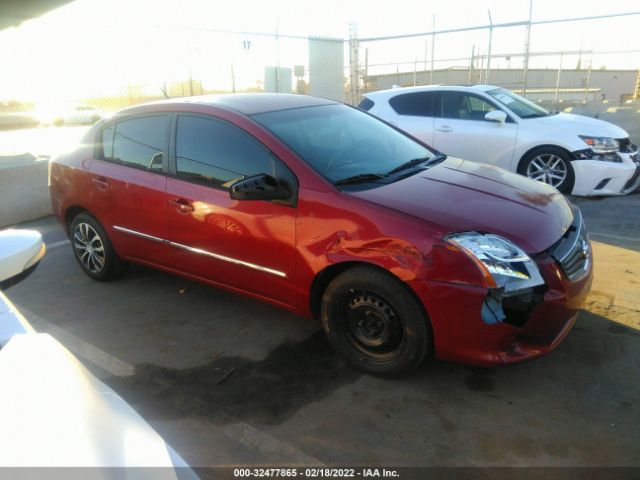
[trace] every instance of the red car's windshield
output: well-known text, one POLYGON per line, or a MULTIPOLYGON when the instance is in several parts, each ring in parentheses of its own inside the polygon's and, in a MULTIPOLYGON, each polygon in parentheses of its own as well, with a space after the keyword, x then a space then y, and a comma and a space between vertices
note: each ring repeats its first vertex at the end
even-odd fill
POLYGON ((428 160, 434 157, 435 153, 408 137, 369 115, 344 105, 324 105, 257 114, 252 117, 277 136, 317 171, 331 182, 338 184, 346 179, 384 176, 410 161, 418 159, 428 160))

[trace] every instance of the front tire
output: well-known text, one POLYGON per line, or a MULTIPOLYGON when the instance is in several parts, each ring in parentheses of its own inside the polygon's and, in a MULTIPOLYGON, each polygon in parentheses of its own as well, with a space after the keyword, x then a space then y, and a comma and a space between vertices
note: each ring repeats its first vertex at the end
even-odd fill
POLYGON ((415 369, 432 350, 432 335, 429 321, 422 306, 401 281, 374 267, 358 266, 341 273, 329 285, 323 295, 321 309, 322 325, 328 340, 339 354, 353 366, 369 373, 385 376, 397 376, 415 369))
POLYGON ((99 281, 107 281, 115 279, 122 275, 129 264, 118 257, 105 231, 97 220, 86 212, 77 215, 70 224, 70 238, 75 258, 82 269, 90 278, 99 281))
POLYGON ((534 180, 551 185, 564 194, 570 194, 573 188, 575 179, 575 174, 571 162, 570 155, 565 151, 559 148, 553 147, 542 147, 531 152, 524 156, 518 168, 518 173, 534 180))

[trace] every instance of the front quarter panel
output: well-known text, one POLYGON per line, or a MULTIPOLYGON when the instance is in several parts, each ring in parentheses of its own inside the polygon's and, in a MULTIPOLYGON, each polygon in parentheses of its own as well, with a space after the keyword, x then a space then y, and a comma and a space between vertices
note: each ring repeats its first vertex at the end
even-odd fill
POLYGON ((462 252, 449 249, 441 240, 443 233, 436 226, 414 217, 361 200, 340 192, 323 192, 301 189, 296 227, 298 293, 300 313, 310 316, 310 294, 316 276, 327 268, 341 263, 354 262, 374 265, 389 272, 410 286, 414 282, 428 278, 436 282, 457 282, 463 284, 482 285, 482 279, 479 271, 462 252))

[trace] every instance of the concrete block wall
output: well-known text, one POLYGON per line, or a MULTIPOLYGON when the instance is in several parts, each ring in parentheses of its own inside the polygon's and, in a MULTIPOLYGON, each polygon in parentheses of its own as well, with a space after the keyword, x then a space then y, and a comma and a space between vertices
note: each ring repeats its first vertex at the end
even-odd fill
POLYGON ((9 159, 5 157, 0 162, 0 229, 19 223, 43 217, 52 214, 49 196, 48 181, 48 161, 31 158, 9 159))

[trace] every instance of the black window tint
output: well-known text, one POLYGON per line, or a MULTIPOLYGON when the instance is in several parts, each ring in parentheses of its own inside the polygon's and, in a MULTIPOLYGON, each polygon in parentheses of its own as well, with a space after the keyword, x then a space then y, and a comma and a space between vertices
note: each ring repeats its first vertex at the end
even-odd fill
POLYGON ((114 125, 110 125, 102 130, 100 142, 101 146, 101 153, 98 157, 105 160, 112 160, 113 146, 114 125))
POLYGON ((436 92, 415 92, 413 93, 403 94, 391 98, 389 102, 391 106, 398 114, 402 115, 421 116, 430 117, 434 116, 433 111, 433 103, 436 92))
POLYGON ((141 117, 116 123, 112 156, 114 162, 134 167, 152 170, 162 170, 163 153, 165 149, 169 123, 169 115, 159 115, 141 117))
POLYGON ((494 106, 488 102, 474 95, 470 95, 463 92, 443 92, 441 95, 441 116, 445 118, 468 120, 484 120, 485 115, 490 111, 495 110, 494 106))
POLYGON ((365 111, 369 111, 375 104, 371 99, 365 97, 360 103, 359 102, 358 108, 365 111))
POLYGON ((178 120, 176 143, 176 172, 178 176, 189 180, 193 180, 227 188, 235 180, 257 174, 264 173, 278 178, 276 161, 270 152, 263 146, 240 129, 225 122, 209 118, 192 116, 180 116, 178 120))

